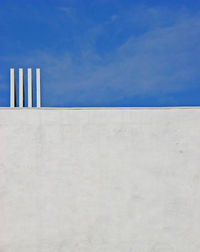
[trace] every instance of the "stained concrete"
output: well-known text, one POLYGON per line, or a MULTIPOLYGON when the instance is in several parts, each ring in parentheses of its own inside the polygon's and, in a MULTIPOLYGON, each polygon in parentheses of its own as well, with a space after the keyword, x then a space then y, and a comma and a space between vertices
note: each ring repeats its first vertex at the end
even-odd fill
POLYGON ((0 109, 0 252, 7 252, 183 252, 200 252, 200 108, 104 108, 98 109, 92 108, 76 109, 0 109))

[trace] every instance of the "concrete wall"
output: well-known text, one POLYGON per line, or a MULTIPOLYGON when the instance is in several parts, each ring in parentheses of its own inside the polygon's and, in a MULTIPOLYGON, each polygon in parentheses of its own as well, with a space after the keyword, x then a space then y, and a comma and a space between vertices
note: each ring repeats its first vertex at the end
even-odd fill
POLYGON ((200 251, 200 108, 196 108, 116 109, 6 109, 0 108, 0 252, 196 252, 200 251))

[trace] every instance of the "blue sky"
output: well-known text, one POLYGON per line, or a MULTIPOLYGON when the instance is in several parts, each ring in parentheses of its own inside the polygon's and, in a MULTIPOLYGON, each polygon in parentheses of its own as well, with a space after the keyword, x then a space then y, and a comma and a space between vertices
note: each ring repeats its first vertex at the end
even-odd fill
POLYGON ((9 68, 13 66, 16 70, 16 79, 18 79, 18 68, 23 67, 25 71, 29 67, 41 67, 42 93, 42 106, 174 106, 195 106, 200 105, 200 0, 147 0, 28 0, 0 0, 0 106, 9 106, 9 68))

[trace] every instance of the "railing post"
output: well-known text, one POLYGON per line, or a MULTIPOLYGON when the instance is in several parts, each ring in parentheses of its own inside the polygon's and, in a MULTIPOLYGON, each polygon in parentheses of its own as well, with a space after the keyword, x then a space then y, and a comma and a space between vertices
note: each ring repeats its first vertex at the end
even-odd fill
POLYGON ((23 78, 23 70, 21 67, 19 70, 19 107, 21 107, 21 109, 24 105, 24 85, 23 81, 24 83, 23 78))
POLYGON ((11 68, 10 71, 10 107, 14 108, 15 106, 15 77, 14 68, 11 68))
POLYGON ((28 106, 29 108, 32 107, 32 69, 30 68, 28 68, 28 106))
POLYGON ((37 106, 38 108, 41 107, 41 97, 40 82, 40 70, 38 67, 36 70, 36 82, 37 96, 37 106))
MULTIPOLYGON (((14 108, 15 106, 16 108, 16 89, 15 74, 15 70, 14 68, 10 68, 10 107, 14 108)), ((27 88, 28 94, 28 106, 29 108, 33 107, 33 92, 32 73, 32 69, 30 68, 28 68, 27 75, 28 78, 26 79, 28 80, 27 84, 28 90, 27 88)), ((23 68, 19 68, 19 107, 22 108, 25 106, 24 101, 24 94, 25 90, 24 89, 24 85, 23 68)), ((36 107, 39 108, 41 107, 41 87, 40 72, 40 68, 36 68, 36 107)))

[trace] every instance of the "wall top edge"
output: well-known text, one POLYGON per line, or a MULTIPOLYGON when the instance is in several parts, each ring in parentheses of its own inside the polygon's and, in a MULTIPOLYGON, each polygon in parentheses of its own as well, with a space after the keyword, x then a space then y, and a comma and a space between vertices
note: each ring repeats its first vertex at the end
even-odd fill
POLYGON ((28 108, 30 107, 21 107, 23 108, 17 107, 12 108, 10 107, 0 107, 0 110, 166 110, 185 109, 200 109, 200 106, 174 106, 172 107, 39 107, 41 108, 34 107, 28 108))

